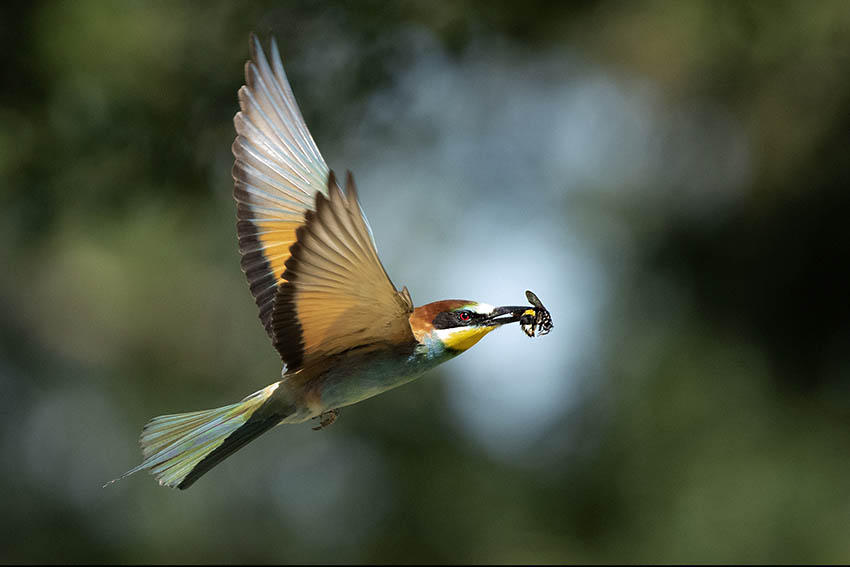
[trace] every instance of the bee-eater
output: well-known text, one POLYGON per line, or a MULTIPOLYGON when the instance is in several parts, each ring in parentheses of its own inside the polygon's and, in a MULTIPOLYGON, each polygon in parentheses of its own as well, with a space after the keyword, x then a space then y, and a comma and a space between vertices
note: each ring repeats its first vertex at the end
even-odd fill
POLYGON ((232 170, 241 265, 259 310, 260 320, 283 361, 282 379, 252 394, 237 403, 216 409, 156 417, 145 426, 140 437, 144 461, 120 478, 148 468, 161 485, 185 489, 221 461, 263 433, 280 424, 295 424, 318 417, 321 428, 333 422, 340 409, 414 380, 433 367, 465 351, 499 326, 519 320, 527 334, 545 334, 552 326, 548 313, 533 294, 527 295, 533 306, 496 307, 468 300, 442 300, 414 308, 408 289, 396 290, 378 257, 372 234, 358 202, 354 180, 348 172, 344 192, 316 146, 293 96, 273 38, 270 63, 256 37, 251 35, 252 58, 245 65, 245 83, 238 92, 241 111, 233 118, 237 136, 232 146, 235 162, 232 170))

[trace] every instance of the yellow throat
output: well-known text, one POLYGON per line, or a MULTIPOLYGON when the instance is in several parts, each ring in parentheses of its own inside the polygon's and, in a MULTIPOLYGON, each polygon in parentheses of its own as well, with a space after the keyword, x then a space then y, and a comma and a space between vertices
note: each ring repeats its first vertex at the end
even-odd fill
POLYGON ((465 351, 473 346, 487 334, 496 328, 496 326, 484 326, 480 327, 472 327, 453 329, 437 330, 435 332, 446 348, 458 351, 465 351))

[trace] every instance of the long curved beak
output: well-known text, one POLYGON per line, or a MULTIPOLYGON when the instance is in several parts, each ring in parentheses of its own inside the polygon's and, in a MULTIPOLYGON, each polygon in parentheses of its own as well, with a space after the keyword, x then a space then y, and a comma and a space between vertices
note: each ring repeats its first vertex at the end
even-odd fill
POLYGON ((484 325, 495 326, 518 322, 527 311, 532 310, 533 312, 533 308, 529 306, 503 306, 495 308, 491 314, 483 322, 484 325))

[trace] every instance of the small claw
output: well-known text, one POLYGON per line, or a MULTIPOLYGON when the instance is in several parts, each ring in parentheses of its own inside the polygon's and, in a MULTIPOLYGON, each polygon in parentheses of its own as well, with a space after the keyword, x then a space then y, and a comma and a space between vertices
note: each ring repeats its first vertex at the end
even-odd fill
POLYGON ((334 409, 324 412, 318 416, 317 416, 312 419, 320 419, 319 426, 312 428, 315 431, 320 430, 324 428, 329 426, 335 422, 339 415, 339 409, 334 409))

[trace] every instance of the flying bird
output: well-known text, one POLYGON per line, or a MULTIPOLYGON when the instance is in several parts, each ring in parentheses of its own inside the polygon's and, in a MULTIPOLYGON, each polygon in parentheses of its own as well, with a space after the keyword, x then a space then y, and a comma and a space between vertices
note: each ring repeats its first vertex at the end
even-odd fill
POLYGON ((144 461, 117 479, 148 469, 161 485, 184 489, 241 447, 277 425, 319 420, 318 429, 332 424, 340 409, 414 380, 430 369, 466 351, 493 330, 508 323, 520 322, 527 334, 545 334, 552 326, 549 314, 534 294, 526 293, 533 306, 494 306, 470 300, 441 300, 415 308, 406 287, 397 291, 378 257, 372 233, 359 204, 353 176, 347 173, 344 191, 333 172, 329 170, 304 121, 287 79, 274 38, 268 60, 258 39, 251 34, 252 59, 245 64, 245 84, 237 91, 241 110, 233 117, 237 136, 232 146, 235 162, 232 171, 241 264, 259 311, 259 318, 284 363, 280 380, 231 405, 209 410, 155 417, 145 426, 140 437, 144 461))

